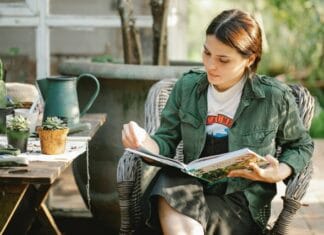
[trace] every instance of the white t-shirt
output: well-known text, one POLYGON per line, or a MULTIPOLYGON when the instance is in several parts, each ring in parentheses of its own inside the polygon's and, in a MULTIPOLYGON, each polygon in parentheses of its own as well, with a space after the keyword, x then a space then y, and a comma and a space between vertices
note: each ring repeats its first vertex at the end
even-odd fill
POLYGON ((209 84, 207 95, 208 112, 207 116, 206 127, 206 133, 216 138, 223 138, 228 136, 228 130, 232 125, 234 116, 239 104, 241 98, 242 92, 246 79, 247 78, 243 78, 233 86, 225 91, 221 92, 217 91, 212 84, 209 84))

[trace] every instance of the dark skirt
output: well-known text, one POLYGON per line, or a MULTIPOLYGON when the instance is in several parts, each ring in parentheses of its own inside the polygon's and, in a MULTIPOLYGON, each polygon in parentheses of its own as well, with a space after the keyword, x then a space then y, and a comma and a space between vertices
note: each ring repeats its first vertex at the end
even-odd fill
POLYGON ((230 194, 224 195, 224 191, 210 193, 203 183, 199 180, 193 177, 187 175, 175 169, 169 168, 162 168, 157 175, 144 196, 144 206, 146 225, 152 229, 151 234, 161 234, 161 229, 158 214, 157 200, 158 196, 165 198, 169 205, 179 212, 196 220, 204 227, 205 234, 240 235, 255 235, 262 234, 261 229, 253 220, 248 207, 248 202, 242 192, 237 192, 230 194))

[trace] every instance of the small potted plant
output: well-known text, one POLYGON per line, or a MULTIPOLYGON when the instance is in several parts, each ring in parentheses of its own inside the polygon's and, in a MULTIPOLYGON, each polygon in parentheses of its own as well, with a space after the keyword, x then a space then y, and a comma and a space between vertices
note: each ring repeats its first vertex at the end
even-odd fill
POLYGON ((20 115, 16 115, 8 119, 7 122, 6 129, 8 144, 15 148, 19 149, 22 153, 27 151, 27 146, 29 135, 29 121, 24 117, 20 115))
POLYGON ((65 149, 66 142, 67 136, 69 130, 65 123, 60 119, 57 117, 47 117, 45 121, 41 124, 43 125, 37 129, 38 134, 40 139, 41 147, 41 153, 49 155, 60 154, 64 153, 65 149))

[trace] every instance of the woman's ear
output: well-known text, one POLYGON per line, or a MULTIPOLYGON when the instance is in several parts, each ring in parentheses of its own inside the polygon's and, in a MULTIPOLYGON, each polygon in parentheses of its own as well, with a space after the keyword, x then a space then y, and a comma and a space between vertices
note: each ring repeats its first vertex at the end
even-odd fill
POLYGON ((249 57, 248 62, 248 67, 250 67, 254 62, 256 58, 256 56, 257 55, 253 54, 249 57))

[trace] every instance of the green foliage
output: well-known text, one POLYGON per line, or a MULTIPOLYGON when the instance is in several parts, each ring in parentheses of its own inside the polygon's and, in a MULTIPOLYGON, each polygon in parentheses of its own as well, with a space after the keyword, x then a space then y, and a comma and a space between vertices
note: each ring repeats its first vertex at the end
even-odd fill
POLYGON ((7 129, 14 131, 24 132, 29 131, 29 124, 30 124, 28 120, 24 117, 20 115, 17 115, 7 120, 7 129))
MULTIPOLYGON (((315 84, 319 80, 323 79, 322 75, 324 66, 324 37, 323 10, 323 2, 318 0, 270 0, 264 2, 266 6, 261 10, 270 12, 272 17, 267 19, 273 21, 272 27, 266 29, 267 38, 269 42, 270 50, 269 59, 275 63, 279 62, 284 70, 282 72, 288 74, 292 79, 303 80, 310 86, 315 84)), ((269 62, 268 65, 272 66, 269 62)))
POLYGON ((315 114, 313 118, 312 123, 310 130, 310 135, 314 138, 324 138, 324 109, 322 109, 319 103, 320 102, 316 102, 315 110, 315 114))
POLYGON ((15 56, 19 55, 20 51, 20 48, 15 47, 11 47, 10 49, 9 47, 9 55, 14 56, 15 56))
POLYGON ((61 119, 57 117, 47 117, 45 121, 43 122, 42 126, 44 130, 53 130, 64 129, 66 128, 66 124, 61 119))
POLYGON ((310 131, 310 135, 314 138, 324 138, 324 111, 322 110, 318 115, 313 118, 312 125, 310 131))
POLYGON ((106 63, 108 62, 113 63, 114 61, 113 57, 110 55, 103 55, 99 56, 96 56, 91 59, 91 62, 106 63))

